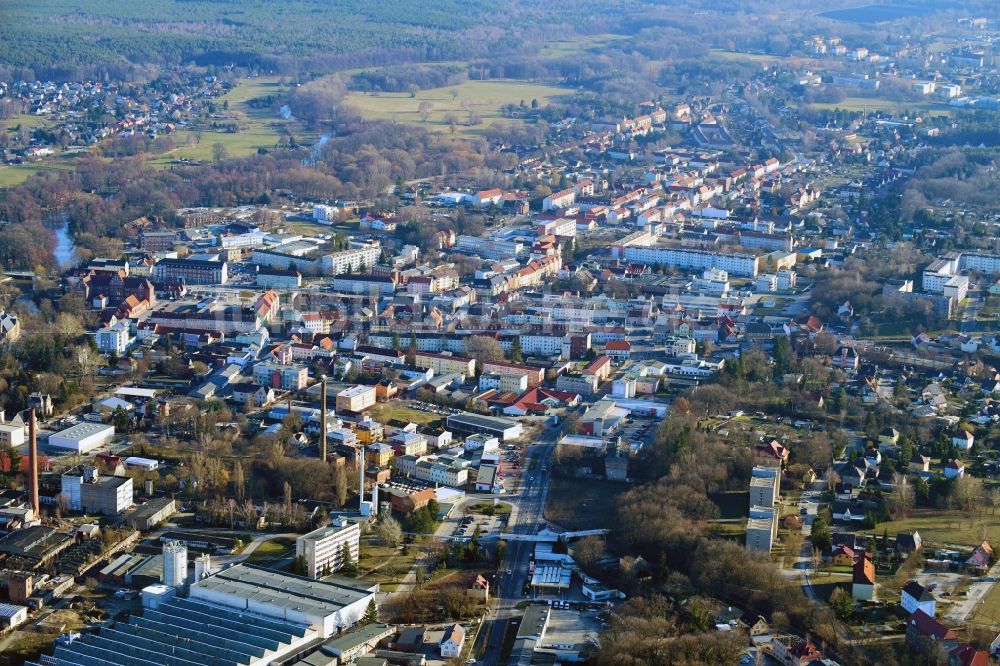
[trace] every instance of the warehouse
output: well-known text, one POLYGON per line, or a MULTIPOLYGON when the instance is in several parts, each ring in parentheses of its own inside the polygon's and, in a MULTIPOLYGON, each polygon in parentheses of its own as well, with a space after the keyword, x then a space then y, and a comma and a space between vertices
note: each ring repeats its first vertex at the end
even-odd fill
POLYGON ((86 453, 100 447, 108 445, 112 441, 115 431, 114 426, 87 422, 89 423, 80 423, 50 436, 48 442, 50 448, 71 450, 80 453, 86 453))
POLYGON ((133 513, 127 516, 128 523, 134 528, 143 531, 149 531, 153 529, 176 512, 176 500, 168 497, 157 497, 136 508, 133 513))
POLYGON ((21 624, 27 620, 27 616, 28 608, 24 606, 2 603, 0 603, 0 628, 12 628, 21 624))
POLYGON ((520 423, 507 419, 465 413, 447 416, 447 428, 458 432, 491 435, 503 441, 507 441, 521 437, 523 429, 520 423))
POLYGON ((241 564, 194 583, 190 589, 190 598, 289 622, 308 626, 324 639, 357 624, 375 595, 373 591, 364 588, 325 582, 248 565, 241 564))

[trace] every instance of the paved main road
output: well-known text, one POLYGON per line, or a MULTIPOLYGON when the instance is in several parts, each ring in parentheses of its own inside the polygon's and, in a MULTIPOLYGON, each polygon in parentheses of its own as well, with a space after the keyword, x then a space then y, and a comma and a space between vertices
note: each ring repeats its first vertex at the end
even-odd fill
MULTIPOLYGON (((534 542, 508 541, 500 569, 495 590, 497 602, 492 618, 486 622, 480 634, 485 645, 480 662, 488 666, 500 665, 502 647, 511 619, 512 612, 522 599, 522 590, 528 575, 528 561, 534 547, 534 542)), ((508 499, 514 507, 507 532, 531 535, 536 534, 544 524, 543 515, 550 474, 549 459, 554 448, 552 440, 528 447, 519 487, 508 499)))

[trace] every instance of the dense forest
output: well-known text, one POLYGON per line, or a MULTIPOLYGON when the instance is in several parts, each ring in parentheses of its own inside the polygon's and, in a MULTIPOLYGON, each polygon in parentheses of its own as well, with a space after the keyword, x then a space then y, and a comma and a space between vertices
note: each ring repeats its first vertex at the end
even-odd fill
MULTIPOLYGON (((687 44, 786 54, 798 44, 798 35, 833 25, 847 41, 860 27, 819 17, 819 12, 858 4, 847 0, 784 0, 778 3, 753 0, 739 2, 680 0, 657 2, 650 0, 552 0, 542 3, 529 0, 443 0, 432 4, 403 0, 372 3, 361 0, 290 0, 279 3, 256 0, 153 0, 139 4, 94 0, 83 4, 69 0, 26 0, 4 4, 0 24, 0 78, 68 80, 105 77, 117 79, 148 75, 158 67, 184 65, 233 66, 288 75, 327 73, 350 68, 490 58, 494 63, 536 55, 548 41, 611 33, 637 37, 622 53, 659 57, 687 44), (774 30, 776 24, 790 29, 774 30)), ((908 4, 951 12, 951 2, 911 0, 908 4)), ((990 9, 992 2, 964 2, 965 10, 990 9)), ((930 15, 920 18, 931 27, 936 18, 930 15)))

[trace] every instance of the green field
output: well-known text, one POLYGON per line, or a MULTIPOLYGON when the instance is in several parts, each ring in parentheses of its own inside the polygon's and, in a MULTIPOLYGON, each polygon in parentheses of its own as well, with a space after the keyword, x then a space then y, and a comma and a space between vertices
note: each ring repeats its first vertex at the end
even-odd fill
POLYGON ((713 48, 709 50, 710 56, 722 60, 729 60, 743 62, 749 62, 765 64, 769 64, 781 61, 783 57, 774 55, 750 53, 713 48))
POLYGON ((281 93, 283 89, 277 77, 261 77, 243 81, 219 99, 218 104, 230 103, 228 110, 220 110, 228 119, 217 121, 224 124, 235 120, 239 125, 239 132, 214 131, 209 125, 202 127, 194 126, 180 130, 171 135, 177 146, 174 150, 162 154, 150 163, 160 166, 167 166, 171 161, 181 159, 207 161, 213 160, 213 144, 221 143, 230 157, 243 157, 254 154, 261 148, 269 149, 275 147, 284 129, 288 130, 298 142, 312 143, 316 137, 311 135, 303 136, 299 124, 293 120, 285 120, 279 117, 269 108, 254 109, 247 103, 251 100, 281 93))
POLYGON ((864 112, 885 111, 893 113, 908 110, 912 110, 933 116, 951 115, 951 109, 943 104, 931 102, 913 102, 905 101, 899 102, 877 98, 857 97, 847 97, 843 101, 834 103, 813 103, 809 105, 813 110, 835 110, 839 109, 850 112, 864 112))
POLYGON ((1000 523, 995 516, 985 515, 970 515, 960 511, 926 510, 915 510, 909 519, 878 524, 875 531, 878 535, 885 531, 891 536, 899 532, 919 531, 925 545, 942 545, 950 544, 971 547, 978 545, 984 538, 991 543, 997 543, 1000 539, 1000 523))
POLYGON ((45 171, 54 171, 70 169, 72 165, 49 158, 49 160, 40 162, 18 165, 0 165, 0 188, 11 187, 17 186, 31 176, 38 172, 45 171))
POLYGON ((363 542, 361 546, 361 556, 358 565, 358 578, 363 578, 367 581, 380 584, 381 590, 385 592, 395 591, 414 565, 419 555, 419 546, 415 544, 408 547, 408 551, 404 556, 402 549, 363 542))
POLYGON ((269 562, 281 558, 294 556, 295 550, 295 544, 294 540, 286 538, 278 538, 263 543, 252 553, 248 557, 245 562, 249 564, 260 564, 269 562))
POLYGON ((581 56, 589 52, 599 52, 619 41, 627 38, 622 35, 608 34, 581 36, 573 39, 548 41, 540 50, 538 55, 539 59, 581 56))
POLYGON ((501 107, 506 104, 519 104, 522 100, 528 105, 535 98, 542 107, 559 97, 570 94, 572 89, 514 80, 487 80, 483 81, 469 81, 459 85, 420 91, 413 97, 408 93, 380 93, 376 95, 365 93, 352 93, 347 96, 345 104, 355 109, 368 119, 395 120, 399 122, 420 126, 437 131, 450 131, 450 125, 446 117, 453 115, 456 119, 456 132, 465 135, 478 135, 495 122, 506 119, 501 116, 501 107), (466 125, 471 111, 479 115, 482 124, 472 127, 466 125), (425 101, 432 106, 427 112, 426 122, 421 116, 419 107, 425 101))
POLYGON ((1000 624, 1000 585, 994 585, 984 598, 977 604, 968 619, 969 625, 986 626, 992 628, 1000 624))

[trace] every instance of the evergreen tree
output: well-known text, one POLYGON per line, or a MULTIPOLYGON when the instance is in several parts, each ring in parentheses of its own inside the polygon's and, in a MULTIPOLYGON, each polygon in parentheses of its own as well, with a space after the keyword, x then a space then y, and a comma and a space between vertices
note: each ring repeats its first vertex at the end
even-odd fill
POLYGON ((378 622, 378 610, 374 600, 375 599, 370 600, 365 612, 360 620, 360 624, 366 626, 378 622))
POLYGON ((405 361, 408 366, 416 366, 417 344, 415 333, 411 333, 410 343, 406 353, 405 361))
POLYGON ((523 363, 524 359, 519 336, 515 336, 512 341, 511 346, 511 360, 515 363, 523 363))

